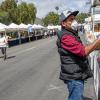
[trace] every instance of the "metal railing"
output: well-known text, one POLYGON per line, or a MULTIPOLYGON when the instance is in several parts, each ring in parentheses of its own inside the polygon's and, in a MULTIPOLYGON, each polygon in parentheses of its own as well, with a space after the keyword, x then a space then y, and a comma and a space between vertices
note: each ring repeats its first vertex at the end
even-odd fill
POLYGON ((96 97, 96 100, 99 100, 100 98, 99 99, 100 93, 99 95, 100 89, 99 91, 100 87, 100 78, 99 80, 100 76, 100 70, 98 60, 97 60, 100 54, 99 55, 100 51, 98 50, 93 51, 90 55, 91 61, 91 68, 93 72, 93 77, 94 81, 93 85, 94 83, 94 89, 96 97))

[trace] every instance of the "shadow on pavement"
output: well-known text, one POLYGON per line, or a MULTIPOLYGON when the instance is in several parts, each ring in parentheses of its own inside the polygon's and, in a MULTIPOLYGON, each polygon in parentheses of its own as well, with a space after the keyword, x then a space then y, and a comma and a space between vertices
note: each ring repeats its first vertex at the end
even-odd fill
POLYGON ((5 56, 0 56, 0 58, 3 58, 5 56))
POLYGON ((94 100, 92 98, 84 97, 83 96, 83 100, 94 100))
POLYGON ((15 56, 11 56, 7 57, 7 59, 11 59, 17 57, 15 56))

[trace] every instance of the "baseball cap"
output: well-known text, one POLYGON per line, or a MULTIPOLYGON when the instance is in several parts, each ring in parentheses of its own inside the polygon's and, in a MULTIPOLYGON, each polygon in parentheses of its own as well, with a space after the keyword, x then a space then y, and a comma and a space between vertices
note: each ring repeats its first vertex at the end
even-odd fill
POLYGON ((66 10, 62 12, 59 17, 59 21, 61 22, 68 18, 68 17, 72 15, 76 16, 79 12, 80 11, 72 11, 74 12, 67 10, 66 10))

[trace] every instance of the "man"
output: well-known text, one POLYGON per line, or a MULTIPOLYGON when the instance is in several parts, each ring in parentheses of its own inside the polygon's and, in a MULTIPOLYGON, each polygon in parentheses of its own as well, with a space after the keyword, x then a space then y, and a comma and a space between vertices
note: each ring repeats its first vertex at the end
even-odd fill
POLYGON ((100 43, 100 39, 96 39, 93 43, 87 46, 84 46, 81 41, 78 35, 77 27, 78 27, 77 21, 75 19, 76 15, 80 12, 79 11, 75 11, 73 12, 69 11, 65 11, 61 13, 60 17, 61 27, 62 27, 61 30, 60 35, 59 33, 57 41, 58 51, 60 55, 61 62, 61 66, 60 79, 63 80, 66 85, 67 85, 69 93, 68 100, 82 100, 84 89, 84 81, 89 78, 92 77, 92 73, 88 62, 87 56, 94 50, 95 50, 100 43))
POLYGON ((6 49, 8 46, 8 37, 3 34, 5 33, 0 33, 0 47, 1 51, 4 56, 4 61, 6 58, 6 49))

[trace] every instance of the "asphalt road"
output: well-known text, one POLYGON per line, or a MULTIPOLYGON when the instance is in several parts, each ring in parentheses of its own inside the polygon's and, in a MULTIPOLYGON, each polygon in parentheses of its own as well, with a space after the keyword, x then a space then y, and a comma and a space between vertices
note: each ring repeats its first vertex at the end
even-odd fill
MULTIPOLYGON (((49 38, 32 42, 18 46, 12 47, 7 49, 7 53, 8 57, 6 61, 3 60, 2 57, 0 59, 0 100, 66 100, 66 98, 68 94, 65 84, 60 80, 59 81, 60 63, 59 56, 57 52, 56 41, 56 37, 51 37, 53 38, 49 38)), ((93 84, 93 80, 91 79, 86 82, 85 83, 85 92, 84 94, 85 100, 95 100, 94 97, 93 84)), ((1 57, 2 56, 1 52, 0 55, 1 57)))

